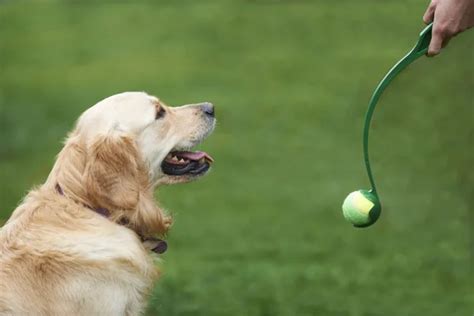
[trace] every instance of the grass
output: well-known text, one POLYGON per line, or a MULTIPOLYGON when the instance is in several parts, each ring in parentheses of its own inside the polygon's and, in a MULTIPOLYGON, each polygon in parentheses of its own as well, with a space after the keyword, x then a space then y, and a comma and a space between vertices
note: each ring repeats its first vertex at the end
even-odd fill
POLYGON ((5 220, 28 189, 45 180, 62 140, 80 113, 101 98, 125 90, 145 90, 174 105, 209 100, 216 104, 219 124, 214 134, 202 147, 216 158, 215 170, 203 180, 189 185, 165 187, 156 194, 176 218, 162 266, 164 275, 153 292, 147 315, 432 315, 470 315, 474 310, 472 281, 474 183, 473 162, 473 30, 456 37, 439 57, 417 61, 390 86, 377 110, 371 137, 371 155, 384 209, 378 224, 368 229, 354 229, 342 219, 340 206, 347 193, 368 185, 363 168, 360 142, 363 117, 370 94, 387 69, 413 45, 422 26, 421 17, 426 5, 425 1, 340 1, 186 1, 178 3, 167 1, 94 5, 70 1, 8 2, 0 5, 0 195, 0 218, 5 220))

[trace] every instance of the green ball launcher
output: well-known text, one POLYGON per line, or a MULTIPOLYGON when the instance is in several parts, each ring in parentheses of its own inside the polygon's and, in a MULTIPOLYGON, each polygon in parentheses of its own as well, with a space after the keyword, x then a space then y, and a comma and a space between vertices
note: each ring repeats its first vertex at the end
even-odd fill
POLYGON ((360 190, 350 193, 344 201, 342 206, 344 218, 356 227, 368 227, 375 223, 381 214, 382 208, 380 200, 375 183, 370 164, 369 155, 369 131, 371 122, 375 108, 380 97, 385 89, 399 73, 418 58, 426 54, 429 44, 431 40, 432 24, 430 24, 420 33, 418 41, 412 50, 394 65, 380 82, 376 88, 370 100, 366 114, 363 132, 363 148, 364 160, 367 173, 371 186, 371 190, 360 190))

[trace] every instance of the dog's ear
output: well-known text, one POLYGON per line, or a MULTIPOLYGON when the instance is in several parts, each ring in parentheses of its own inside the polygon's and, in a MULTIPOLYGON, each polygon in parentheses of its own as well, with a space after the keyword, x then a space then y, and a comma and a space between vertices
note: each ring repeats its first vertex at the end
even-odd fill
POLYGON ((85 172, 85 183, 89 200, 94 203, 94 207, 106 208, 112 210, 128 210, 135 209, 139 201, 139 196, 143 186, 147 180, 142 167, 141 169, 138 151, 133 140, 129 137, 125 136, 100 136, 89 146, 88 151, 85 172))
POLYGON ((155 202, 153 195, 153 189, 149 182, 149 175, 141 159, 137 148, 132 138, 125 136, 100 136, 88 147, 84 177, 88 200, 92 207, 99 208, 106 208, 111 212, 110 219, 119 222, 125 221, 127 225, 141 235, 159 234, 164 235, 173 221, 155 202))

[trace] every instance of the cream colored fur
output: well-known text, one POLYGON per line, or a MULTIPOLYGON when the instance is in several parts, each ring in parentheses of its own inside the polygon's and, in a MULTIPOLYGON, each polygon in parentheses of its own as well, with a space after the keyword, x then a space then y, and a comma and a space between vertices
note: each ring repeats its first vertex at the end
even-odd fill
POLYGON ((75 128, 67 139, 46 182, 29 193, 0 230, 0 315, 81 315, 94 316, 139 315, 144 309, 147 296, 158 275, 152 256, 141 241, 143 237, 165 235, 171 224, 171 219, 154 200, 153 193, 158 184, 186 182, 194 179, 190 176, 166 176, 159 167, 167 154, 174 149, 187 149, 195 145, 213 131, 215 120, 203 114, 200 104, 172 108, 166 106, 156 98, 140 92, 127 92, 107 98, 89 109, 80 117, 75 128), (108 209, 111 215, 107 218, 90 209, 99 207, 108 209), (167 114, 162 118, 156 119, 156 112, 162 108, 167 114), (59 184, 64 192, 62 196, 55 187, 59 184))

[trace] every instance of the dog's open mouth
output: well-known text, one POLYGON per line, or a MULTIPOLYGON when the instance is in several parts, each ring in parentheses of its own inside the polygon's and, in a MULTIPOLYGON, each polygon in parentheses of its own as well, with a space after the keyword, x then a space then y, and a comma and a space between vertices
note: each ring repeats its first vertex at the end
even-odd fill
POLYGON ((210 167, 214 160, 211 156, 204 152, 200 151, 190 152, 192 151, 173 151, 168 154, 164 160, 161 165, 163 172, 168 175, 178 176, 181 175, 199 175, 205 173, 210 167))

